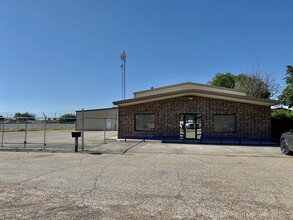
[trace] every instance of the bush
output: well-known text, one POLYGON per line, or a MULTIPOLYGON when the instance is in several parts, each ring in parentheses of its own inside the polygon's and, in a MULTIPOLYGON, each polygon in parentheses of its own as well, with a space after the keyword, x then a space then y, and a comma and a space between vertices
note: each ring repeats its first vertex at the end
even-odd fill
POLYGON ((272 125, 272 138, 280 138, 281 134, 288 131, 293 128, 293 112, 292 110, 282 109, 274 109, 273 108, 271 117, 272 125))
POLYGON ((74 123, 76 120, 76 115, 74 114, 70 114, 68 113, 63 115, 58 119, 59 123, 74 123))

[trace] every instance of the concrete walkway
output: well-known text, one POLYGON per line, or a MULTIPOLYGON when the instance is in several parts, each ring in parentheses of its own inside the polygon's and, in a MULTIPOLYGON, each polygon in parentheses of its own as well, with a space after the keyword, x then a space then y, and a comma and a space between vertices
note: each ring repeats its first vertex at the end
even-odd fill
POLYGON ((116 141, 111 141, 106 144, 99 147, 93 149, 93 151, 102 154, 132 154, 139 153, 162 154, 179 154, 202 155, 231 155, 231 156, 235 155, 263 156, 278 157, 283 156, 280 151, 279 146, 255 146, 233 145, 228 145, 188 144, 180 144, 162 143, 159 141, 128 141, 127 142, 120 140, 116 141))

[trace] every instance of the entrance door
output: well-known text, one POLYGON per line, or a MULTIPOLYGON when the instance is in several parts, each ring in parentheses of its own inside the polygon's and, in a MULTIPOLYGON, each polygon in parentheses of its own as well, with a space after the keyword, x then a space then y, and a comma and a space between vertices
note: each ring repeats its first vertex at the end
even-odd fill
POLYGON ((202 122, 201 118, 202 118, 201 114, 197 114, 184 113, 186 114, 181 114, 179 115, 180 121, 180 137, 186 139, 200 139, 202 133, 201 132, 201 126, 202 122))
POLYGON ((111 126, 112 124, 111 119, 107 119, 106 128, 107 130, 111 130, 111 126))

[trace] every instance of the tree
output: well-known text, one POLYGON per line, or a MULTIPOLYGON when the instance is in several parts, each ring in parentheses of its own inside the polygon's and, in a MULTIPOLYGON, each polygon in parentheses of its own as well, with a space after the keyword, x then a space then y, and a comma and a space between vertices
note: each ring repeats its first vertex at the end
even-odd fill
POLYGON ((1 114, 0 117, 0 121, 4 121, 5 119, 1 114))
POLYGON ((234 89, 235 87, 236 76, 228 72, 226 73, 217 73, 213 79, 211 79, 213 80, 207 83, 210 85, 222 87, 230 88, 234 89))
POLYGON ((276 81, 274 77, 272 72, 265 70, 258 66, 256 68, 252 68, 246 73, 241 74, 237 75, 234 75, 230 73, 220 73, 216 74, 214 78, 207 84, 218 86, 235 89, 245 93, 249 96, 260 98, 270 98, 274 97, 279 90, 279 85, 276 81))
POLYGON ((76 115, 74 114, 69 113, 65 114, 59 117, 58 121, 60 122, 58 123, 74 123, 76 120, 76 115))
POLYGON ((255 74, 249 75, 241 74, 236 77, 235 89, 239 91, 244 92, 249 96, 261 98, 270 98, 271 94, 269 90, 269 85, 264 82, 258 75, 253 75, 255 74))
POLYGON ((287 86, 286 87, 283 91, 281 95, 278 97, 282 104, 283 104, 291 108, 293 107, 293 66, 288 65, 287 68, 287 70, 285 78, 284 77, 287 86))
POLYGON ((35 116, 36 117, 34 114, 24 113, 15 113, 14 118, 18 118, 19 120, 19 118, 31 120, 35 120, 35 116))
POLYGON ((255 80, 251 84, 251 80, 249 81, 248 82, 252 88, 252 89, 255 93, 256 94, 251 96, 262 98, 276 98, 276 93, 277 95, 280 91, 280 86, 275 77, 273 72, 263 67, 259 64, 253 66, 248 69, 244 75, 248 76, 255 80))

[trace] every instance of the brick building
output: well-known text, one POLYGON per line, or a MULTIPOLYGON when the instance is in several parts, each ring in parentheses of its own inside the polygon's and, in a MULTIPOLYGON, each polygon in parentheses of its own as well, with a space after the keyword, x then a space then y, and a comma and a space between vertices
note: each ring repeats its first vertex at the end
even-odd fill
POLYGON ((122 138, 125 136, 178 136, 188 139, 200 139, 201 135, 208 136, 250 137, 258 138, 259 137, 269 138, 271 134, 271 106, 278 104, 278 101, 273 100, 250 97, 244 93, 235 90, 188 82, 185 83, 147 90, 134 93, 134 98, 120 101, 113 102, 113 104, 118 106, 119 123, 118 130, 118 138, 122 138))

